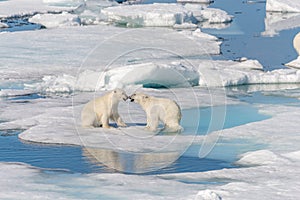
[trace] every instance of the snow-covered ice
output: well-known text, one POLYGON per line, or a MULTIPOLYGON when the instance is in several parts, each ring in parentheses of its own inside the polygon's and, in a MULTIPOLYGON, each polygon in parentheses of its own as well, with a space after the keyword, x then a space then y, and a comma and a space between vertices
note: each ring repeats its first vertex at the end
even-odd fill
POLYGON ((42 13, 53 12, 66 11, 74 9, 76 7, 62 6, 54 6, 48 5, 43 2, 43 0, 10 0, 6 1, 0 1, 0 17, 19 16, 31 14, 31 15, 36 13, 37 12, 42 13))
POLYGON ((61 26, 79 26, 81 23, 79 17, 76 15, 65 12, 64 12, 60 14, 37 14, 30 18, 29 21, 30 22, 34 23, 41 24, 47 28, 53 28, 61 26))
POLYGON ((128 27, 153 26, 167 27, 171 27, 176 24, 180 24, 187 23, 197 24, 197 22, 207 21, 210 23, 226 23, 232 21, 232 16, 228 15, 226 12, 219 9, 207 8, 203 8, 202 6, 190 4, 185 5, 177 4, 163 4, 158 4, 135 5, 127 6, 129 5, 121 6, 111 7, 103 9, 102 13, 107 16, 108 20, 116 23, 119 25, 124 25, 128 27))
POLYGON ((300 12, 300 3, 299 1, 291 0, 267 0, 266 3, 266 9, 267 11, 278 12, 300 12))
MULTIPOLYGON (((232 86, 244 84, 257 84, 247 86, 246 92, 261 90, 269 91, 281 89, 287 91, 298 87, 285 83, 300 83, 300 72, 295 69, 283 69, 266 72, 258 61, 243 59, 239 61, 211 61, 209 55, 220 54, 219 43, 216 37, 205 34, 199 29, 178 32, 174 30, 157 28, 126 29, 109 26, 73 26, 64 26, 46 30, 6 33, 1 33, 0 39, 1 47, 0 78, 0 129, 21 129, 25 131, 18 136, 22 139, 28 141, 53 144, 69 144, 85 146, 83 154, 91 153, 102 159, 103 163, 110 162, 105 155, 114 154, 114 150, 146 154, 139 158, 139 170, 162 167, 163 161, 172 162, 190 145, 199 146, 204 143, 214 144, 216 138, 220 138, 215 147, 220 152, 212 150, 207 158, 226 160, 228 149, 224 146, 226 142, 241 148, 244 140, 263 144, 263 149, 255 151, 251 149, 238 156, 236 165, 244 167, 203 172, 143 176, 120 174, 78 174, 50 172, 20 163, 0 163, 0 186, 1 198, 9 199, 57 199, 94 199, 100 197, 104 199, 247 199, 297 199, 299 195, 300 140, 298 132, 299 128, 300 108, 297 104, 252 103, 261 113, 267 114, 270 118, 233 127, 205 135, 195 135, 196 111, 193 115, 193 119, 187 122, 187 130, 193 134, 171 135, 158 135, 144 131, 142 127, 146 120, 143 111, 136 105, 126 102, 120 102, 120 114, 130 126, 126 128, 107 130, 99 128, 85 130, 79 126, 80 111, 84 104, 96 95, 104 94, 104 90, 117 86, 121 82, 129 95, 137 89, 153 95, 175 99, 184 111, 189 108, 230 104, 243 104, 235 98, 227 97, 223 86, 232 86), (150 82, 161 83, 169 86, 178 85, 183 88, 160 89, 142 88, 141 85, 150 82), (24 101, 21 98, 37 92, 46 94, 48 98, 37 98, 24 101), (189 83, 187 88, 180 79, 165 79, 166 74, 177 74, 189 83), (144 75, 140 77, 126 77, 126 73, 144 75), (144 66, 149 66, 149 71, 138 70, 144 66), (200 87, 189 87, 197 81, 200 87), (98 83, 102 86, 101 90, 95 90, 98 83), (156 166, 145 166, 149 161, 156 166), (196 184, 201 182, 214 184, 196 184), (101 74, 107 78, 101 79, 101 74), (262 84, 276 84, 267 86, 262 84)), ((0 2, 0 16, 7 16, 69 10, 80 1, 63 0, 33 1, 9 0, 0 2)), ((181 17, 204 19, 200 12, 207 9, 196 5, 171 5, 163 13, 166 25, 177 17, 184 22, 181 17)), ((215 18, 209 14, 221 12, 208 9, 207 16, 211 23, 222 21, 226 16, 215 18)), ((277 6, 279 1, 268 1, 266 5, 277 6)), ((294 91, 291 97, 300 98, 300 92, 294 91)), ((295 1, 284 1, 296 8, 295 1)), ((119 167, 116 162, 112 162, 116 169, 127 171, 119 167)), ((145 9, 135 10, 146 16, 145 9)), ((80 16, 80 6, 74 15, 80 16)), ((61 24, 58 19, 52 19, 57 25, 61 24)), ((198 156, 198 150, 189 156, 198 156)), ((234 87, 226 89, 234 92, 234 87)), ((49 20, 52 16, 43 15, 49 20)))
POLYGON ((5 23, 0 22, 0 28, 8 28, 10 26, 5 23))
POLYGON ((265 31, 263 32, 262 33, 263 36, 268 36, 272 37, 279 34, 279 32, 285 30, 294 29, 300 27, 300 13, 284 13, 272 12, 268 12, 266 13, 265 22, 265 31))
POLYGON ((267 84, 290 83, 300 83, 300 71, 293 69, 281 69, 270 71, 263 71, 263 66, 256 60, 247 60, 242 62, 230 61, 203 61, 203 63, 199 65, 199 69, 200 78, 199 85, 220 86, 229 86, 251 84, 267 84))
POLYGON ((213 0, 177 0, 178 3, 199 3, 208 4, 213 2, 213 0))
POLYGON ((1 177, 0 184, 1 199, 14 199, 25 200, 29 198, 40 200, 51 200, 55 199, 68 200, 76 200, 85 199, 89 200, 96 199, 102 200, 113 199, 147 199, 170 200, 174 199, 185 200, 193 200, 201 186, 193 184, 186 184, 176 181, 170 180, 166 180, 153 176, 148 176, 128 175, 116 173, 112 174, 107 173, 89 174, 80 174, 64 173, 44 170, 20 163, 0 163, 0 173, 1 177))

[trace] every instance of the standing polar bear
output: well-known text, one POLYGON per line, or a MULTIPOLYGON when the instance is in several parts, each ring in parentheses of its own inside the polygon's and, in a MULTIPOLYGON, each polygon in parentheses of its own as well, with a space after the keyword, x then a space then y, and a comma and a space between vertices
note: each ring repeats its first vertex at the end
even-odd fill
POLYGON ((121 118, 118 113, 118 105, 121 100, 127 101, 128 97, 124 91, 120 89, 116 89, 107 93, 103 96, 96 98, 88 102, 84 107, 81 114, 81 122, 83 127, 93 127, 101 126, 104 128, 110 128, 109 123, 109 119, 110 119, 116 122, 118 126, 126 126, 126 125, 121 118))
POLYGON ((176 102, 172 100, 164 98, 158 98, 141 93, 134 93, 134 94, 130 96, 131 102, 135 102, 141 105, 141 106, 146 113, 147 121, 146 129, 152 131, 156 131, 159 124, 159 121, 163 122, 164 126, 164 131, 169 132, 178 132, 182 131, 182 127, 179 125, 181 118, 181 112, 180 108, 176 102))

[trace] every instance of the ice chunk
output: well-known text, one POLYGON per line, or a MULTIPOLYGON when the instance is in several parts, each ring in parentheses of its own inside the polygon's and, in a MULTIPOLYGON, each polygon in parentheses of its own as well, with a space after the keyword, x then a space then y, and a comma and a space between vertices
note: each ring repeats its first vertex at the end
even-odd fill
POLYGON ((199 191, 195 199, 196 200, 221 200, 222 198, 216 193, 210 190, 201 190, 203 191, 199 191))
POLYGON ((246 153, 241 155, 241 157, 236 163, 236 164, 248 166, 255 165, 272 165, 278 162, 288 162, 288 160, 279 155, 277 155, 274 153, 268 150, 262 150, 253 152, 248 152, 246 153))
POLYGON ((228 23, 232 21, 233 16, 229 15, 228 14, 228 13, 222 10, 214 8, 206 8, 201 11, 202 18, 210 23, 228 23))
POLYGON ((199 65, 199 69, 200 79, 199 85, 222 86, 228 86, 250 84, 267 84, 290 83, 300 83, 300 71, 293 69, 281 69, 270 71, 264 72, 262 65, 258 61, 254 60, 247 60, 243 62, 225 61, 203 61, 203 63, 199 65))
POLYGON ((42 1, 46 4, 57 6, 74 6, 76 7, 82 4, 83 4, 84 0, 44 0, 42 1))
POLYGON ((177 0, 178 3, 198 3, 209 4, 213 2, 213 0, 177 0))
POLYGON ((291 0, 267 0, 266 3, 266 11, 281 12, 300 12, 300 3, 299 1, 291 0))
POLYGON ((106 8, 101 11, 107 17, 110 22, 114 22, 120 25, 124 25, 128 27, 145 26, 151 26, 168 27, 172 26, 176 24, 181 24, 187 22, 192 22, 193 18, 192 13, 187 10, 184 6, 177 4, 164 4, 166 3, 161 4, 153 3, 155 4, 133 5, 129 5, 106 8))
POLYGON ((40 92, 46 92, 54 93, 80 91, 95 91, 101 89, 112 89, 117 87, 121 88, 130 85, 141 85, 145 87, 164 87, 168 88, 177 87, 189 87, 198 85, 199 79, 199 74, 192 68, 181 63, 174 62, 169 64, 163 63, 151 63, 137 64, 114 68, 112 69, 99 72, 88 70, 83 72, 76 77, 65 74, 61 76, 45 76, 42 83, 25 84, 27 88, 34 89, 40 92))
POLYGON ((286 63, 285 66, 293 68, 300 69, 300 56, 298 56, 297 59, 294 60, 289 62, 290 63, 286 63))
POLYGON ((184 5, 185 8, 193 13, 193 17, 195 17, 199 22, 204 23, 208 26, 208 24, 213 24, 228 23, 232 21, 233 16, 229 15, 227 12, 220 9, 214 8, 206 8, 201 5, 197 4, 194 4, 188 3, 184 5))
POLYGON ((5 23, 0 22, 0 28, 8 28, 10 26, 5 23))
POLYGON ((41 13, 45 13, 53 11, 53 12, 64 11, 69 11, 73 9, 74 9, 74 7, 58 6, 51 6, 44 3, 43 4, 43 0, 33 0, 35 1, 29 0, 11 0, 7 1, 0 1, 1 6, 0 7, 0 17, 18 16, 30 14, 31 15, 38 12, 41 13))
POLYGON ((60 14, 37 14, 30 18, 29 17, 29 22, 40 24, 48 28, 53 28, 63 26, 79 26, 80 24, 80 20, 78 16, 76 15, 65 12, 64 12, 60 14))

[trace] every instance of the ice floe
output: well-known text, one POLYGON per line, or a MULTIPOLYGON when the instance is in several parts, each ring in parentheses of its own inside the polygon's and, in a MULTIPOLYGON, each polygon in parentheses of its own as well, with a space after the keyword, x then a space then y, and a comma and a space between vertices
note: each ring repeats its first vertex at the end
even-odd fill
MULTIPOLYGON (((299 170, 296 169, 299 167, 299 161, 294 160, 290 161, 286 159, 276 159, 276 157, 284 157, 284 155, 276 154, 266 151, 263 152, 259 151, 257 152, 253 152, 253 157, 256 153, 258 156, 263 154, 265 160, 269 160, 269 155, 273 155, 271 159, 275 158, 275 162, 269 165, 246 168, 234 169, 226 169, 201 173, 187 173, 168 175, 160 175, 165 178, 168 179, 190 182, 202 180, 202 181, 209 180, 223 180, 225 185, 217 186, 211 186, 210 190, 218 195, 223 199, 257 199, 255 198, 264 199, 268 199, 270 198, 278 200, 283 198, 290 199, 297 198, 299 183, 294 177, 299 175, 299 170), (282 191, 290 191, 288 192, 280 192, 282 191)), ((295 152, 296 156, 299 152, 295 152)))
POLYGON ((96 91, 102 89, 122 88, 127 86, 134 85, 145 87, 165 87, 169 88, 176 87, 191 87, 199 84, 199 75, 196 70, 188 66, 186 66, 182 63, 175 63, 147 63, 130 65, 111 69, 100 72, 92 71, 88 70, 84 71, 76 77, 67 75, 57 76, 45 76, 42 83, 28 84, 24 85, 28 88, 31 88, 39 92, 56 93, 78 91, 96 91))
POLYGON ((34 23, 41 24, 47 28, 53 28, 61 26, 78 26, 82 23, 81 22, 78 16, 65 12, 64 12, 60 14, 37 14, 30 18, 29 21, 30 22, 34 23))
POLYGON ((51 6, 44 3, 43 0, 10 0, 6 1, 0 1, 0 17, 20 16, 27 15, 31 15, 36 13, 37 12, 43 13, 52 12, 57 12, 71 10, 75 8, 76 7, 56 6, 51 6))
POLYGON ((254 60, 248 60, 243 62, 229 61, 203 61, 203 63, 199 65, 199 69, 200 79, 199 85, 222 86, 229 86, 249 84, 267 84, 290 83, 300 83, 300 71, 293 69, 281 69, 270 71, 263 71, 263 67, 258 61, 254 60))
MULTIPOLYGON (((4 70, 0 70, 1 80, 13 82, 14 79, 19 82, 28 81, 32 83, 32 80, 40 82, 44 76, 51 76, 56 77, 63 76, 67 78, 72 75, 74 79, 80 74, 87 70, 94 71, 98 73, 105 69, 109 63, 119 57, 120 65, 139 64, 150 62, 152 58, 156 58, 157 60, 178 61, 178 55, 183 59, 198 55, 219 54, 220 50, 220 42, 214 37, 204 33, 199 30, 194 33, 190 31, 184 32, 178 32, 171 29, 162 29, 156 28, 127 30, 122 28, 98 25, 100 26, 91 26, 65 27, 56 29, 10 33, 5 33, 1 34, 0 41, 2 45, 8 47, 0 49, 3 58, 0 67, 4 70), (26 40, 23 38, 37 38, 34 40, 26 40), (118 49, 113 47, 118 42, 118 49), (52 60, 51 64, 48 60, 52 60), (18 64, 22 61, 22 65, 18 64), (77 71, 81 65, 81 69, 77 71)), ((49 80, 49 78, 44 79, 49 80)))
POLYGON ((177 0, 177 2, 182 3, 198 3, 209 4, 213 2, 213 0, 177 0))
POLYGON ((266 9, 267 11, 280 12, 300 12, 300 5, 299 1, 289 0, 267 0, 266 3, 266 9))
POLYGON ((185 5, 175 4, 158 4, 154 4, 123 6, 119 6, 106 8, 101 11, 104 15, 106 15, 109 21, 125 26, 130 27, 148 26, 152 26, 171 27, 177 24, 191 23, 196 24, 203 21, 207 21, 210 23, 224 23, 232 21, 232 16, 229 16, 226 12, 219 9, 208 8, 204 8, 201 6, 189 4, 185 5))
POLYGON ((8 28, 10 26, 5 23, 0 22, 0 28, 8 28))
POLYGON ((284 13, 272 12, 268 12, 266 13, 265 22, 265 31, 263 32, 262 33, 263 36, 268 36, 272 37, 279 34, 280 31, 292 29, 300 27, 300 13, 284 13))
POLYGON ((25 200, 29 198, 40 200, 51 200, 55 199, 70 200, 76 200, 85 199, 90 200, 95 199, 146 199, 169 200, 175 199, 182 200, 194 200, 198 192, 202 187, 196 184, 187 184, 172 180, 166 180, 153 176, 147 176, 129 175, 116 173, 80 174, 65 173, 36 168, 25 164, 17 163, 0 163, 0 175, 4 178, 0 180, 1 190, 2 194, 1 198, 8 199, 16 199, 25 200), (23 186, 16 187, 16 183, 23 186))

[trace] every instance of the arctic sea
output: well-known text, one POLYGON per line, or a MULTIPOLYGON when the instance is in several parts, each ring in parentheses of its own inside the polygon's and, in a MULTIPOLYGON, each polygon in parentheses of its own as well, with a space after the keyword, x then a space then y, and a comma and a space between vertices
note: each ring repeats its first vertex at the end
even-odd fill
MULTIPOLYGON (((183 116, 181 123, 185 130, 180 136, 195 137, 194 141, 172 162, 168 162, 167 166, 156 168, 147 166, 147 161, 164 163, 161 158, 171 159, 163 154, 155 159, 140 154, 102 148, 97 149, 102 154, 100 158, 89 154, 87 148, 72 144, 77 142, 67 133, 74 131, 64 120, 69 121, 68 112, 80 110, 78 104, 85 103, 88 95, 75 99, 75 109, 67 109, 73 105, 68 98, 74 94, 64 91, 52 94, 23 91, 26 84, 34 84, 42 81, 37 78, 25 83, 12 81, 5 76, 0 86, 1 91, 12 90, 13 95, 0 96, 4 106, 0 107, 7 118, 16 119, 11 123, 6 119, 0 119, 0 168, 2 179, 0 192, 4 195, 1 199, 17 199, 22 192, 22 200, 32 196, 42 199, 52 199, 56 198, 77 199, 194 199, 197 194, 208 197, 213 200, 228 199, 255 199, 266 196, 271 199, 279 199, 283 197, 273 193, 275 188, 281 190, 284 198, 297 196, 297 183, 299 153, 298 144, 299 140, 297 120, 300 106, 300 84, 271 84, 230 86, 222 89, 228 101, 218 105, 203 104, 196 108, 192 105, 182 110, 183 116), (224 111, 224 117, 215 128, 211 126, 213 122, 212 115, 218 109, 224 111), (213 147, 204 157, 200 155, 202 144, 211 140, 216 141, 213 147), (4 107, 17 108, 18 115, 24 115, 24 119, 13 115, 11 111, 7 111, 4 107), (42 142, 30 142, 21 139, 20 135, 26 131, 27 140, 41 140, 42 142), (53 132, 65 140, 56 141, 50 136, 53 132), (198 125, 195 133, 190 126, 196 119, 198 125), (136 171, 136 167, 145 167, 148 171, 144 173, 136 171), (49 133, 42 128, 56 126, 49 133), (53 124, 44 122, 49 118, 53 120, 53 124), (38 111, 45 106, 46 112, 38 111), (296 188, 288 186, 291 181, 296 188), (24 186, 13 189, 16 184, 24 186), (141 160, 146 161, 139 166, 141 160), (41 135, 36 134, 41 129, 41 135), (281 184, 279 178, 283 180, 281 184)), ((239 60, 243 57, 258 60, 264 67, 262 71, 267 72, 277 69, 287 69, 283 64, 296 58, 297 54, 292 45, 293 36, 300 31, 299 27, 280 30, 266 30, 266 14, 265 1, 215 0, 209 7, 223 9, 233 16, 233 21, 222 28, 200 28, 203 32, 215 35, 221 43, 221 55, 210 55, 213 60, 239 60)), ((28 22, 28 18, 14 16, 5 21, 11 28, 1 29, 0 37, 6 34, 17 34, 24 31, 48 31, 44 26, 28 22)), ((46 49, 47 53, 56 56, 64 50, 52 48, 46 49)), ((61 84, 68 89, 68 78, 66 74, 61 84)), ((219 93, 220 88, 209 88, 207 93, 219 93)), ((20 55, 17 65, 31 61, 22 61, 24 55, 20 55)), ((49 76, 56 76, 55 71, 49 70, 49 76)), ((77 56, 73 55, 67 59, 76 60, 77 56)), ((126 136, 118 138, 126 143, 126 136)), ((51 60, 48 67, 55 67, 51 60)), ((143 2, 147 4, 155 2, 151 0, 143 2)), ((135 122, 143 126, 146 122, 135 122)), ((112 133, 113 137, 118 137, 118 133, 112 133)), ((36 42, 37 48, 44 49, 36 42)), ((60 85, 54 80, 52 85, 60 85)), ((173 3, 167 0, 158 2, 173 3)), ((160 93, 164 88, 156 89, 160 93)), ((210 97, 202 95, 200 99, 210 97)), ((42 52, 39 59, 44 59, 42 52)), ((46 75, 45 80, 52 80, 46 75)))

